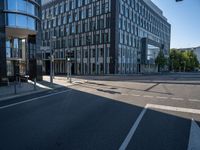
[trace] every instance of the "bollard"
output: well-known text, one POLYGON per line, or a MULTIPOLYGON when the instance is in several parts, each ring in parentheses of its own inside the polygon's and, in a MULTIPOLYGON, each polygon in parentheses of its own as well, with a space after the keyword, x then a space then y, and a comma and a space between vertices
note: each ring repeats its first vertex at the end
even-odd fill
POLYGON ((36 78, 34 78, 34 90, 36 90, 36 78))
POLYGON ((15 82, 14 80, 14 94, 18 94, 17 93, 16 80, 15 82))
POLYGON ((18 79, 19 79, 19 87, 21 87, 21 80, 20 75, 18 79))
POLYGON ((7 85, 10 86, 10 83, 8 78, 7 83, 7 85))
POLYGON ((70 83, 72 83, 72 82, 71 69, 72 65, 70 61, 70 63, 69 70, 70 68, 69 73, 70 83))

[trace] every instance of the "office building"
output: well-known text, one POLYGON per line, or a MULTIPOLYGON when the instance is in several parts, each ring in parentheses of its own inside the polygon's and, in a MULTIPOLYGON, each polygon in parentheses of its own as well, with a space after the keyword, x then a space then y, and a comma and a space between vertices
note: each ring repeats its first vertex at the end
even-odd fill
POLYGON ((41 0, 1 0, 0 3, 0 82, 5 78, 9 78, 10 80, 14 80, 16 76, 20 75, 24 76, 25 75, 29 75, 31 79, 36 77, 40 80, 42 77, 42 71, 41 73, 42 64, 41 57, 39 57, 38 53, 40 49, 41 37, 40 33, 41 23, 41 0))
POLYGON ((162 11, 154 4, 149 0, 49 0, 45 0, 42 7, 42 25, 43 65, 43 72, 48 74, 50 66, 49 57, 52 49, 54 56, 54 66, 55 74, 63 74, 67 72, 66 54, 69 52, 74 52, 75 59, 72 64, 72 72, 75 74, 80 75, 121 74, 129 74, 147 72, 156 72, 157 68, 155 64, 155 59, 161 49, 167 58, 169 54, 170 44, 170 31, 171 27, 167 20, 163 15, 162 11))

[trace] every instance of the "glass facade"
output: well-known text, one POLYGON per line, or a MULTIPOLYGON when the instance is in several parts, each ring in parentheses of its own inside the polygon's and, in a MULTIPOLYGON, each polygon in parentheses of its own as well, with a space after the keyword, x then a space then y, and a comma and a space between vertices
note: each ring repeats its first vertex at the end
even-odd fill
POLYGON ((32 79, 36 77, 41 79, 41 73, 39 69, 42 68, 41 64, 37 63, 39 59, 40 51, 39 53, 40 39, 40 34, 36 34, 40 32, 40 17, 39 13, 41 1, 39 0, 3 0, 0 4, 0 10, 2 7, 2 12, 0 16, 1 20, 0 23, 2 28, 3 34, 1 34, 0 47, 3 52, 4 53, 0 53, 0 58, 2 62, 0 65, 0 83, 2 79, 8 77, 10 81, 16 80, 15 75, 23 75, 28 74, 30 77, 32 79))
POLYGON ((30 2, 25 0, 7 0, 7 4, 6 6, 7 10, 16 11, 23 12, 31 15, 36 16, 39 14, 35 12, 38 12, 38 7, 30 2))
MULTIPOLYGON (((75 54, 75 74, 107 74, 111 73, 128 74, 140 72, 140 66, 142 66, 142 53, 148 51, 147 44, 145 48, 142 47, 142 39, 145 38, 149 39, 163 46, 164 55, 168 55, 170 44, 170 25, 161 13, 156 10, 162 11, 158 8, 154 9, 143 0, 65 0, 57 2, 57 1, 50 2, 44 5, 42 12, 42 46, 52 46, 55 51, 55 63, 56 73, 66 73, 66 69, 65 54, 69 51, 73 51, 75 54), (56 40, 51 41, 51 36, 57 36, 56 40)), ((151 60, 150 55, 147 59, 151 60)))
POLYGON ((7 21, 7 26, 14 27, 23 28, 31 30, 37 30, 37 21, 35 17, 34 16, 38 17, 38 6, 28 1, 24 0, 7 0, 6 7, 8 11, 11 11, 6 15, 7 21), (15 13, 18 12, 20 13, 15 13), (23 14, 20 14, 21 13, 23 14), (31 17, 32 16, 34 17, 31 17))
POLYGON ((21 62, 20 64, 19 62, 19 65, 20 69, 19 67, 20 74, 25 74, 26 69, 25 68, 26 52, 26 41, 25 39, 17 38, 7 38, 6 41, 6 50, 7 66, 7 76, 14 76, 14 68, 15 64, 13 60, 17 60, 21 62))
POLYGON ((21 54, 25 53, 25 41, 26 41, 25 39, 15 38, 7 38, 6 43, 6 56, 7 58, 11 58, 24 59, 25 61, 25 57, 21 54))
POLYGON ((36 19, 35 19, 31 17, 19 14, 7 13, 7 26, 14 27, 23 28, 32 30, 36 30, 37 29, 36 26, 37 26, 36 19))
MULTIPOLYGON (((42 46, 52 46, 55 51, 55 73, 59 74, 66 73, 67 69, 67 65, 65 59, 67 52, 70 51, 74 52, 76 60, 73 64, 73 69, 75 74, 105 74, 109 73, 110 53, 110 32, 111 10, 111 0, 103 0, 99 1, 93 0, 64 0, 58 3, 55 1, 48 7, 44 7, 42 13, 42 46), (51 39, 52 35, 58 37, 54 40, 51 39), (48 17, 51 16, 51 18, 48 17)), ((43 55, 46 56, 46 54, 43 55)))
POLYGON ((158 55, 159 51, 160 51, 160 47, 157 47, 153 45, 149 44, 148 43, 147 50, 147 59, 146 57, 147 61, 147 64, 155 64, 155 60, 158 55))
MULTIPOLYGON (((128 73, 133 73, 140 72, 141 68, 147 64, 142 64, 142 62, 146 62, 154 64, 153 52, 156 56, 158 52, 156 51, 152 52, 149 44, 143 47, 141 42, 143 38, 149 39, 164 46, 164 48, 159 47, 159 51, 161 48, 167 57, 169 51, 170 45, 170 25, 167 21, 162 14, 157 14, 157 9, 161 10, 155 6, 155 10, 142 0, 119 0, 119 6, 118 27, 119 36, 118 41, 119 39, 118 50, 118 72, 127 74, 128 73), (148 56, 146 58, 142 58, 142 53, 147 53, 148 56), (145 61, 141 59, 146 59, 145 61)), ((150 46, 153 47, 153 45, 150 46)))

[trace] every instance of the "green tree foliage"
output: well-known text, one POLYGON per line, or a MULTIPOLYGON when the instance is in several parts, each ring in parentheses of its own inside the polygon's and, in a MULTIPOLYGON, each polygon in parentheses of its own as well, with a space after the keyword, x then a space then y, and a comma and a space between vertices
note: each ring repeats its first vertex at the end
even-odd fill
POLYGON ((158 65, 158 71, 159 71, 166 66, 164 65, 167 65, 167 60, 164 55, 162 50, 161 49, 158 55, 155 60, 155 64, 158 65))
POLYGON ((171 49, 170 52, 170 69, 174 71, 194 71, 196 67, 197 68, 199 67, 199 63, 196 55, 193 51, 180 51, 176 49, 171 49))

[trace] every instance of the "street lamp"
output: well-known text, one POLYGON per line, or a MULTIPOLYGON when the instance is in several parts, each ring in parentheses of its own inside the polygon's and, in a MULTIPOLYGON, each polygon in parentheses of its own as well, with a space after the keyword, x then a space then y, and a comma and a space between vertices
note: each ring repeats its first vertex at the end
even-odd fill
POLYGON ((56 39, 55 35, 54 37, 53 35, 50 40, 50 80, 51 84, 53 84, 54 72, 54 50, 51 43, 52 43, 52 39, 56 39))
MULTIPOLYGON (((53 84, 54 72, 54 50, 52 46, 52 40, 54 39, 55 41, 56 37, 57 36, 52 36, 51 31, 50 32, 50 80, 51 84, 53 84)), ((48 22, 49 22, 54 19, 56 18, 51 15, 50 14, 47 18, 48 22)))

